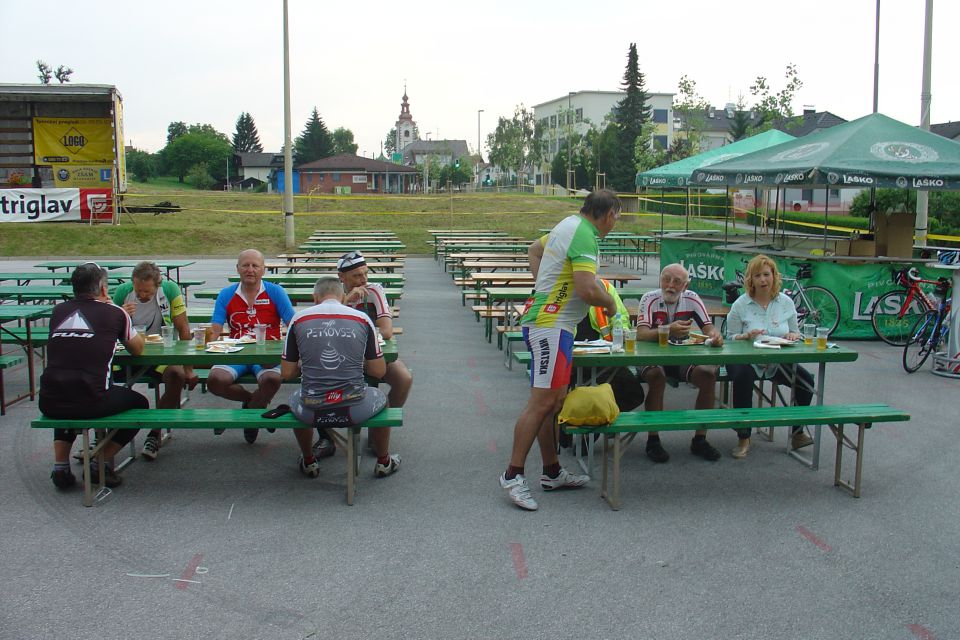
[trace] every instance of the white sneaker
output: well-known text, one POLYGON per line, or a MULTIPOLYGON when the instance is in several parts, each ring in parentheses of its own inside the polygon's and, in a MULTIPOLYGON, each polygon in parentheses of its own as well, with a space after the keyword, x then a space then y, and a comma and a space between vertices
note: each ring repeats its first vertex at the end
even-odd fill
POLYGON ((534 511, 538 509, 538 505, 532 496, 524 475, 516 475, 512 480, 506 480, 505 474, 502 474, 499 479, 501 487, 508 492, 510 500, 518 507, 527 510, 534 511))
POLYGON ((541 487, 546 491, 549 491, 562 488, 576 488, 584 486, 591 478, 587 475, 570 474, 567 470, 562 468, 559 474, 556 478, 551 478, 545 474, 541 475, 540 480, 541 487))
POLYGON ((391 454, 389 457, 389 462, 386 464, 382 464, 376 461, 374 472, 374 476, 378 478, 386 477, 394 473, 400 469, 401 459, 398 454, 391 454))
POLYGON ((149 435, 145 439, 141 454, 145 460, 154 461, 157 457, 161 444, 159 436, 149 435))

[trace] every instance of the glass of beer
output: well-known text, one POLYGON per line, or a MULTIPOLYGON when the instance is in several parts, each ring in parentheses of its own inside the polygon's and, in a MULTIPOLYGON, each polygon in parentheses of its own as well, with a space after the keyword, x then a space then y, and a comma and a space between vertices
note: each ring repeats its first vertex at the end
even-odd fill
POLYGON ((659 325, 658 328, 658 340, 659 346, 664 347, 668 345, 669 335, 670 329, 668 325, 659 325))
POLYGON ((827 341, 829 333, 828 328, 822 327, 818 327, 816 330, 816 348, 819 350, 825 350, 827 347, 827 341))
POLYGON ((194 329, 194 342, 196 350, 204 350, 206 345, 206 332, 204 328, 199 326, 194 329))
POLYGON ((815 336, 816 328, 816 324, 804 324, 802 328, 803 341, 804 345, 809 346, 813 345, 815 336))
POLYGON ((625 329, 624 338, 624 348, 627 353, 634 353, 636 349, 636 327, 629 326, 625 329))

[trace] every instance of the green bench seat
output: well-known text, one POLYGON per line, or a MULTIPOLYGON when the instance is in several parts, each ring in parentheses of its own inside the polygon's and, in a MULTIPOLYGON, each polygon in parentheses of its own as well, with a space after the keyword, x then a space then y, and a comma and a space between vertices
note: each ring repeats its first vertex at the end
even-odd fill
MULTIPOLYGON (((92 506, 92 480, 89 473, 89 461, 91 456, 95 455, 102 469, 103 456, 102 449, 117 429, 160 429, 175 425, 176 429, 227 429, 260 428, 280 429, 301 428, 305 426, 289 413, 274 419, 262 418, 263 409, 198 408, 194 409, 133 409, 111 416, 94 419, 55 419, 41 416, 31 421, 31 427, 38 429, 81 429, 83 437, 83 506, 92 506), (90 448, 88 428, 101 430, 96 447, 90 448)), ((359 470, 359 436, 361 428, 394 428, 402 426, 402 408, 387 408, 362 424, 348 427, 346 437, 329 430, 346 447, 347 471, 347 503, 352 506, 355 493, 356 478, 359 470)), ((98 483, 104 483, 102 476, 98 483)))
MULTIPOLYGON (((566 432, 574 435, 603 434, 603 441, 601 496, 617 511, 620 506, 620 462, 626 448, 637 433, 744 428, 756 428, 821 425, 829 425, 837 440, 834 475, 834 485, 850 490, 855 498, 860 496, 864 434, 866 428, 877 422, 909 421, 910 415, 884 404, 847 404, 843 405, 768 407, 736 409, 680 410, 647 412, 643 411, 624 412, 610 425, 595 427, 565 427, 566 432), (855 452, 855 475, 853 483, 841 479, 842 450, 845 445, 855 452), (858 427, 856 442, 844 436, 844 424, 852 424, 858 427), (612 475, 612 487, 608 492, 608 475, 612 475), (609 467, 608 458, 612 458, 612 474, 609 467)), ((812 446, 819 447, 819 440, 812 446)))
POLYGON ((6 403, 3 376, 3 373, 5 369, 13 367, 25 361, 25 356, 18 354, 2 354, 0 357, 0 415, 5 415, 6 407, 6 403))

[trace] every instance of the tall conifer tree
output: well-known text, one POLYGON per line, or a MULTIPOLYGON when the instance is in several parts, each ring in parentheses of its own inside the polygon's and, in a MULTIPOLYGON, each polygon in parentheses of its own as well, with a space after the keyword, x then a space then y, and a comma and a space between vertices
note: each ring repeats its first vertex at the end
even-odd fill
POLYGON ((263 149, 256 126, 252 117, 248 112, 242 112, 238 118, 236 124, 236 131, 233 137, 232 142, 235 152, 240 153, 251 152, 262 153, 263 149))
POLYGON ((651 110, 647 102, 644 76, 639 69, 637 49, 635 43, 630 43, 627 66, 623 78, 624 98, 619 101, 614 110, 614 122, 617 127, 617 148, 607 176, 611 187, 619 191, 634 191, 636 168, 634 157, 635 144, 645 122, 649 121, 651 110))
POLYGON ((315 106, 305 126, 303 133, 295 139, 293 151, 297 165, 334 155, 334 146, 332 136, 320 117, 315 106))

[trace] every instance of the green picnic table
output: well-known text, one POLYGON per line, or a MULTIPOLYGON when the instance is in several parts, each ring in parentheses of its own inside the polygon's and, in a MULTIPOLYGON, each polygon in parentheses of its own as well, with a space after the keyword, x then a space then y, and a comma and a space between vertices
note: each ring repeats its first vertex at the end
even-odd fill
MULTIPOLYGON (((144 260, 60 260, 44 262, 34 265, 35 268, 44 268, 54 271, 61 269, 69 271, 82 264, 93 262, 102 268, 110 270, 122 268, 132 268, 144 260)), ((159 268, 166 270, 166 277, 179 282, 180 278, 180 269, 195 264, 193 260, 164 260, 152 260, 159 268), (176 276, 171 278, 171 272, 176 272, 176 276)))
POLYGON ((32 324, 36 321, 50 316, 54 307, 50 305, 22 305, 0 304, 0 334, 12 337, 16 343, 23 347, 27 357, 29 392, 14 399, 8 404, 12 404, 27 397, 33 400, 35 395, 35 373, 33 353, 32 324), (25 331, 22 335, 3 326, 8 322, 15 322, 23 325, 25 331))
MULTIPOLYGON (((338 273, 334 270, 329 272, 309 273, 301 273, 271 274, 264 277, 264 280, 283 285, 294 284, 294 285, 311 286, 320 278, 327 277, 338 277, 338 273)), ((404 275, 398 274, 368 273, 367 277, 370 282, 374 282, 402 287, 405 280, 404 275)), ((238 275, 227 278, 231 282, 238 282, 240 278, 238 275)))
POLYGON ((309 241, 299 245, 299 249, 313 253, 326 251, 341 252, 345 252, 356 250, 363 252, 368 250, 372 251, 389 252, 397 252, 405 250, 405 244, 399 241, 357 241, 340 240, 336 241, 309 241))
MULTIPOLYGON (((312 302, 313 298, 313 287, 303 288, 285 286, 283 287, 293 303, 304 302, 312 302)), ((221 290, 219 289, 202 289, 193 293, 194 297, 198 299, 216 299, 221 290)), ((388 302, 392 303, 402 296, 402 289, 396 288, 384 288, 384 292, 387 298, 388 302)))
POLYGON ((48 300, 66 300, 74 297, 72 285, 0 285, 0 300, 16 300, 19 305, 25 301, 48 300))
MULTIPOLYGON (((59 273, 48 271, 44 272, 0 272, 0 282, 11 281, 15 281, 17 285, 26 285, 34 281, 46 281, 55 284, 69 284, 70 277, 70 273, 59 273)), ((121 283, 131 278, 131 274, 120 274, 110 273, 108 276, 108 283, 113 284, 121 283)))

